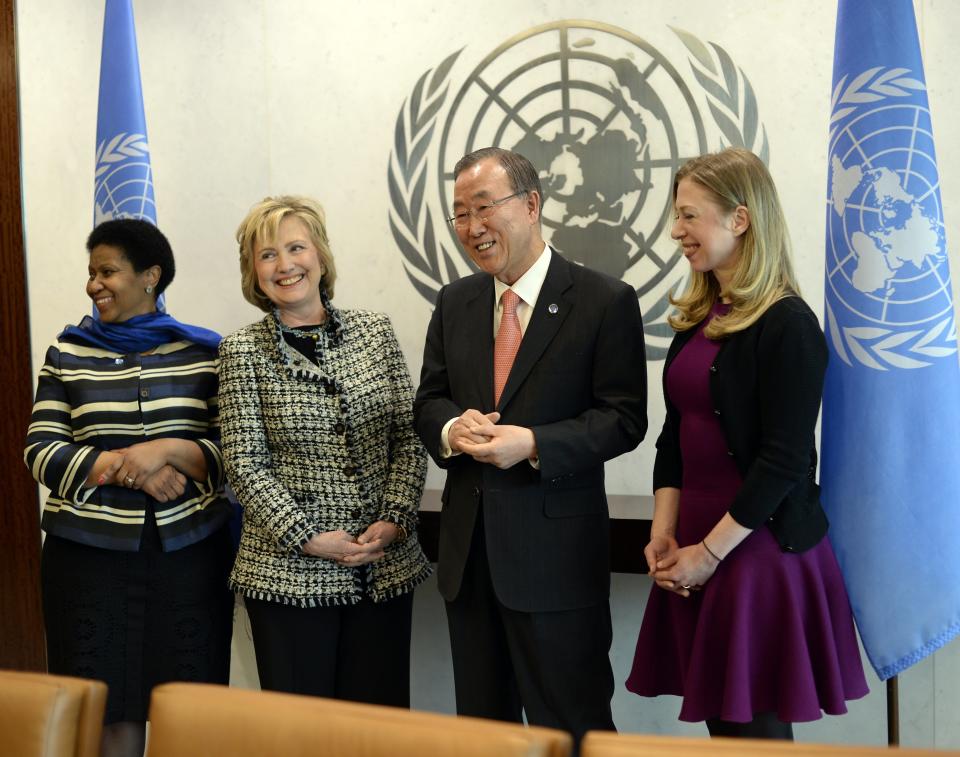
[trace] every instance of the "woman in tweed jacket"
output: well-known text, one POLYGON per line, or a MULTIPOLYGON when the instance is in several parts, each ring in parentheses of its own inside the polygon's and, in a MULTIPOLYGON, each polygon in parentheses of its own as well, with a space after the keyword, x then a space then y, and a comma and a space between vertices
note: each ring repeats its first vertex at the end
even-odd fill
POLYGON ((220 395, 223 452, 228 478, 244 508, 244 526, 230 585, 246 599, 262 688, 408 707, 412 590, 430 574, 415 531, 426 466, 425 454, 412 429, 412 384, 388 317, 368 311, 335 309, 330 303, 336 274, 320 206, 309 198, 271 197, 254 206, 237 231, 244 298, 267 312, 266 317, 225 339, 221 346, 220 395))

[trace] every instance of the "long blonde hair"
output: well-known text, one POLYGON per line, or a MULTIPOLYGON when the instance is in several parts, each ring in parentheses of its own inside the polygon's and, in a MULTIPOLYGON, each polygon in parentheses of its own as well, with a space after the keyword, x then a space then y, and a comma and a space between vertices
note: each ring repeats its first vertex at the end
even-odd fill
MULTIPOLYGON (((703 331, 709 339, 719 339, 747 328, 758 320, 769 307, 782 298, 800 294, 793 268, 788 230, 776 188, 767 168, 757 156, 743 148, 728 148, 719 152, 690 159, 675 175, 673 191, 675 201, 680 180, 687 179, 704 187, 727 216, 740 206, 747 208, 750 222, 741 239, 738 261, 728 289, 722 293, 732 304, 727 314, 713 318, 703 331)), ((691 272, 686 291, 676 299, 671 296, 670 301, 678 310, 667 321, 675 331, 684 331, 694 327, 706 318, 712 306, 721 296, 719 283, 712 272, 691 272)))
POLYGON ((275 197, 268 197, 253 206, 239 226, 236 235, 239 248, 242 293, 247 301, 266 312, 272 312, 274 305, 259 287, 254 259, 256 245, 276 238, 280 222, 286 217, 291 215, 300 219, 307 228, 313 244, 317 249, 319 261, 324 271, 320 284, 329 298, 333 299, 336 271, 325 224, 325 215, 320 203, 306 196, 283 195, 275 197))

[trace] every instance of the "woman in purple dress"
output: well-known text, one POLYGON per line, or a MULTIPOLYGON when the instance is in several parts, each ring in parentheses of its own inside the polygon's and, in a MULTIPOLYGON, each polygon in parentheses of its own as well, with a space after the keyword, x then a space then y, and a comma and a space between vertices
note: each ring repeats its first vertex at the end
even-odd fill
POLYGON ((819 502, 816 469, 815 431, 827 357, 825 339, 814 314, 799 295, 790 257, 788 233, 776 190, 764 163, 745 149, 730 149, 691 160, 681 168, 674 181, 675 219, 672 231, 691 267, 690 282, 669 322, 676 332, 663 369, 667 415, 658 441, 654 475, 655 512, 645 556, 654 579, 627 688, 641 696, 682 695, 681 721, 706 721, 710 735, 792 739, 792 724, 846 711, 846 701, 867 693, 847 595, 827 533, 827 521, 819 502))

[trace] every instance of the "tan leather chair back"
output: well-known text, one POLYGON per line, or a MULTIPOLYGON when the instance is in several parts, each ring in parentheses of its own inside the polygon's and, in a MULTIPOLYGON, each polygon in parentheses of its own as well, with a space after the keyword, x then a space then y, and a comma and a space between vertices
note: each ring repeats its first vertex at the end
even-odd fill
POLYGON ((107 688, 103 682, 47 674, 10 671, 0 671, 0 754, 22 757, 97 757, 99 753, 107 688))
POLYGON ((207 684, 168 683, 154 688, 151 700, 147 757, 189 757, 266 755, 344 757, 447 757, 566 757, 571 751, 570 735, 560 731, 475 719, 449 716, 294 695, 236 689, 207 684))
POLYGON ((724 738, 712 739, 707 738, 699 739, 663 736, 623 734, 617 734, 595 731, 587 734, 582 745, 581 757, 892 757, 959 757, 959 751, 900 749, 893 751, 886 747, 846 746, 822 744, 806 744, 767 740, 753 740, 724 738))

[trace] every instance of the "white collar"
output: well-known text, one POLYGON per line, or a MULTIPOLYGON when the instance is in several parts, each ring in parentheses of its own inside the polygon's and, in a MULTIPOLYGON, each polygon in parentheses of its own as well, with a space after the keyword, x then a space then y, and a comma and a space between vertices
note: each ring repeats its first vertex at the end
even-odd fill
POLYGON ((549 247, 545 242, 543 250, 531 267, 512 285, 508 285, 494 277, 495 291, 495 306, 499 306, 502 294, 508 289, 512 289, 525 304, 532 306, 536 303, 546 277, 552 255, 549 247))

